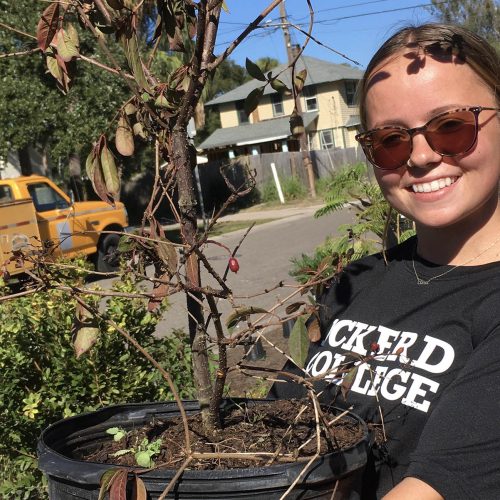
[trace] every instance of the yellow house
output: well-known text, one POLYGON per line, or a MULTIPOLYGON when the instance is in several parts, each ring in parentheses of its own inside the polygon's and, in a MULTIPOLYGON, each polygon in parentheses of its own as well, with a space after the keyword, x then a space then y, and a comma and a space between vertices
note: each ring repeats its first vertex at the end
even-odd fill
MULTIPOLYGON (((298 141, 291 135, 289 121, 294 105, 292 96, 282 96, 267 85, 257 108, 248 116, 244 109, 245 98, 254 89, 263 85, 262 81, 252 80, 208 102, 205 106, 217 106, 222 126, 198 146, 210 159, 230 158, 241 155, 300 150, 298 141)), ((355 137, 359 124, 359 114, 355 99, 356 85, 363 75, 362 71, 345 64, 337 64, 303 55, 298 61, 296 71, 307 69, 307 78, 301 97, 302 115, 307 134, 309 149, 326 149, 356 147, 355 137)), ((286 69, 287 65, 283 64, 272 70, 274 76, 286 70, 279 78, 291 89, 291 71, 286 69)))

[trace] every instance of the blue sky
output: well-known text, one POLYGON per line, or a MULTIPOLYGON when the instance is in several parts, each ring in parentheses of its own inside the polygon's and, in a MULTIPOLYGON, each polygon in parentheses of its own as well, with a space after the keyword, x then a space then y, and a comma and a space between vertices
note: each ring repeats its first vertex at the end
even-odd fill
MULTIPOLYGON (((311 0, 315 13, 315 24, 312 35, 328 47, 322 47, 311 40, 305 53, 311 56, 337 63, 348 62, 329 49, 334 49, 358 61, 363 69, 380 44, 395 30, 410 23, 420 23, 433 20, 429 10, 423 7, 430 4, 429 0, 311 0)), ((241 44, 231 56, 237 63, 244 65, 246 56, 253 60, 266 56, 275 58, 282 62, 287 61, 282 30, 277 25, 279 21, 279 7, 266 17, 268 27, 254 31, 246 41, 241 44)), ((240 33, 246 25, 256 17, 269 4, 271 0, 225 0, 230 14, 222 13, 216 50, 216 54, 222 52, 226 45, 240 33)), ((309 20, 308 8, 305 0, 286 0, 285 4, 289 21, 307 32, 309 20)), ((296 43, 302 43, 305 36, 291 27, 292 41, 296 43)))

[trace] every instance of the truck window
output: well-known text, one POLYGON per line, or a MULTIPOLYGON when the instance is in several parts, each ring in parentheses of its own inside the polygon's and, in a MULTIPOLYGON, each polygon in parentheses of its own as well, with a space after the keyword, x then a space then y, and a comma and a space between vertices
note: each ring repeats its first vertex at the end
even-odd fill
POLYGON ((69 206, 68 202, 62 197, 50 186, 44 183, 34 183, 29 185, 28 186, 28 190, 35 206, 37 212, 42 212, 56 209, 68 208, 69 206))
POLYGON ((0 204, 9 202, 13 200, 12 194, 11 190, 9 186, 0 186, 0 204))

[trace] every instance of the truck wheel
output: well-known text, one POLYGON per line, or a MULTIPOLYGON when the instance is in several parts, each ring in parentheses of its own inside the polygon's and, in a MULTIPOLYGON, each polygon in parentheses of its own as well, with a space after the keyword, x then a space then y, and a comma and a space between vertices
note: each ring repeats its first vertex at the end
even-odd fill
POLYGON ((97 261, 96 263, 97 271, 102 272, 116 272, 119 268, 119 263, 118 244, 121 236, 117 234, 108 234, 103 237, 100 243, 97 254, 97 261))

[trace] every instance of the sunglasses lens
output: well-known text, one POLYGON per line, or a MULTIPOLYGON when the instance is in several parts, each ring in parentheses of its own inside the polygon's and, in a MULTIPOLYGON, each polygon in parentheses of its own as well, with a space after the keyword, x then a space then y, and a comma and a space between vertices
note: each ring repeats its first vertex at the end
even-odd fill
POLYGON ((467 152, 473 145, 476 139, 477 133, 475 114, 471 111, 464 110, 445 114, 432 119, 428 124, 425 136, 433 150, 445 156, 452 156, 467 152))
POLYGON ((371 147, 369 149, 369 156, 372 162, 379 168, 388 170, 400 168, 409 159, 411 152, 411 136, 403 129, 391 128, 377 130, 370 134, 371 147))

